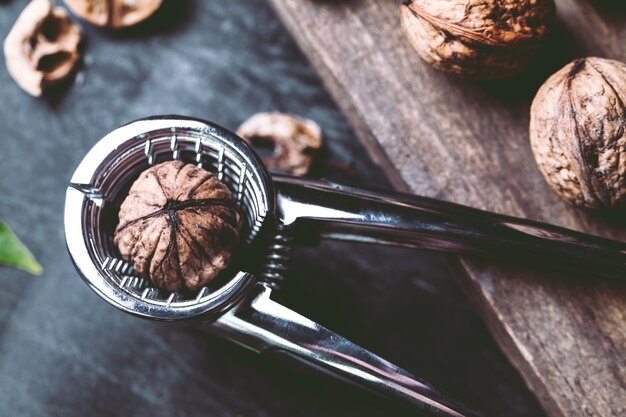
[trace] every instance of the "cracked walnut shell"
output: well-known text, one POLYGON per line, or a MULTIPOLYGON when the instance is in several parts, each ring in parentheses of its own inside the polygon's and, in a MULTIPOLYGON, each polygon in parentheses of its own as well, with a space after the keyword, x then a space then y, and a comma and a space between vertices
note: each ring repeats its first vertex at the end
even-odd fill
POLYGON ((91 23, 98 26, 118 29, 133 26, 145 20, 154 14, 161 6, 163 0, 65 0, 65 2, 72 11, 72 12, 91 23))
POLYGON ((421 57, 435 68, 464 78, 477 79, 498 79, 508 77, 524 70, 532 60, 543 43, 555 16, 555 5, 553 0, 406 0, 401 7, 403 27, 410 41, 421 57))
POLYGON ((196 290, 206 285, 228 266, 234 249, 238 242, 241 219, 229 189, 211 173, 195 166, 178 161, 171 161, 156 165, 142 172, 131 188, 120 209, 119 222, 114 235, 114 242, 123 258, 133 265, 134 269, 150 279, 156 287, 169 291, 196 290))
POLYGON ((249 143, 262 142, 270 142, 273 146, 273 156, 264 159, 264 163, 269 167, 276 168, 283 172, 299 176, 305 175, 310 171, 317 153, 323 145, 322 132, 320 126, 314 121, 297 117, 289 114, 273 112, 257 113, 244 122, 237 130, 237 134, 249 143))
POLYGON ((583 58, 570 63, 547 80, 537 93, 531 108, 530 136, 531 144, 539 168, 547 181, 558 194, 569 202, 582 207, 593 208, 610 208, 626 206, 626 65, 620 62, 601 58, 583 58))
POLYGON ((71 75, 79 60, 79 47, 81 36, 79 28, 71 22, 65 10, 53 7, 52 0, 32 0, 21 13, 4 42, 4 52, 7 68, 10 74, 20 87, 33 96, 40 96, 49 87, 65 79, 71 75))

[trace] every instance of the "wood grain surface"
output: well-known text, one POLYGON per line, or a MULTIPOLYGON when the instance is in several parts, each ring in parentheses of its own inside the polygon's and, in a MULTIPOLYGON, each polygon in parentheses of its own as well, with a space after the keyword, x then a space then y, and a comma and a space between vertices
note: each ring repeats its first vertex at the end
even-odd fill
MULTIPOLYGON (((548 187, 535 165, 528 140, 529 107, 536 90, 550 74, 577 56, 591 55, 626 60, 626 5, 618 1, 557 0, 558 20, 556 31, 541 58, 525 75, 501 82, 476 83, 459 80, 431 69, 418 58, 403 35, 400 22, 399 1, 385 0, 317 1, 270 0, 316 68, 367 147, 397 188, 494 211, 548 222, 626 241, 626 225, 621 214, 601 215, 578 210, 561 201, 548 187)), ((626 415, 626 284, 515 268, 480 259, 450 259, 451 267, 460 272, 459 280, 477 305, 501 347, 516 366, 550 416, 585 416, 620 417, 626 415)))

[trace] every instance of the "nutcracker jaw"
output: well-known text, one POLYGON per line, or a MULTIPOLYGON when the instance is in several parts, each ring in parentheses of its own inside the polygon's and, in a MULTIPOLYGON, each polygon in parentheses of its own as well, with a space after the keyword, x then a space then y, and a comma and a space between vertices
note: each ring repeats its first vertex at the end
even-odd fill
MULTIPOLYGON (((406 215, 414 215, 405 202, 323 183, 287 177, 277 177, 275 185, 257 155, 237 136, 211 123, 179 117, 161 117, 140 120, 117 129, 98 142, 80 164, 67 191, 65 214, 65 228, 68 249, 78 271, 92 289, 113 306, 143 318, 181 322, 184 318, 200 321, 207 330, 263 355, 294 360, 323 373, 437 416, 448 417, 475 417, 479 415, 449 400, 418 378, 273 300, 273 289, 282 277, 286 255, 293 238, 311 226, 327 237, 355 240, 397 244, 408 243, 406 233, 389 232, 401 226, 416 227, 413 223, 398 222, 406 215), (117 257, 112 240, 120 204, 136 177, 150 165, 172 159, 195 163, 215 173, 231 190, 243 214, 245 224, 241 233, 243 244, 239 258, 247 257, 252 268, 240 268, 237 262, 214 281, 217 285, 203 288, 195 294, 166 293, 150 286, 146 280, 136 275, 130 265, 117 257), (269 252, 265 260, 257 258, 254 252, 267 241, 269 252), (384 215, 386 209, 397 209, 384 215), (319 229, 320 223, 329 227, 319 229)), ((422 238, 411 242, 422 244, 422 238)))
POLYGON ((111 239, 117 222, 117 211, 131 184, 141 172, 153 164, 175 159, 195 164, 215 173, 230 189, 243 214, 244 222, 241 233, 244 249, 252 246, 273 213, 275 202, 272 182, 262 163, 245 142, 226 130, 207 122, 175 116, 138 120, 115 130, 101 139, 85 157, 75 172, 67 191, 65 211, 65 222, 67 245, 76 268, 90 287, 111 304, 127 312, 147 318, 162 320, 188 319, 201 316, 205 319, 213 319, 237 302, 255 279, 247 269, 234 266, 225 271, 212 283, 193 294, 167 293, 152 286, 149 282, 134 271, 130 265, 119 257, 111 239))

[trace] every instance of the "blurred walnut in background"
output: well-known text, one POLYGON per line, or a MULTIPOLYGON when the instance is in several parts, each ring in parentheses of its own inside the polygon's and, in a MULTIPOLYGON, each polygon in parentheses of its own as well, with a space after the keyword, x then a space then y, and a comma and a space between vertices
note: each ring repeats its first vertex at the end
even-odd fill
POLYGON ((322 129, 316 122, 289 114, 274 112, 256 113, 243 123, 237 130, 237 134, 246 141, 253 144, 260 142, 265 142, 271 144, 273 148, 272 157, 264 158, 264 162, 267 167, 275 168, 285 173, 300 176, 308 174, 318 153, 323 146, 322 129))
POLYGON ((135 25, 143 21, 155 13, 162 4, 162 0, 65 0, 65 2, 72 11, 72 12, 93 24, 99 26, 117 29, 135 25))
POLYGON ((51 0, 33 0, 21 13, 4 42, 4 52, 7 68, 10 74, 20 87, 33 96, 40 96, 49 87, 65 79, 72 74, 79 60, 79 46, 81 39, 81 34, 79 28, 71 22, 65 10, 54 7, 51 0))
POLYGON ((475 79, 496 79, 508 77, 525 69, 532 60, 543 43, 555 17, 555 5, 553 0, 408 0, 401 6, 403 27, 411 42, 422 58, 437 69, 466 78, 475 79))
POLYGON ((539 167, 548 182, 561 197, 576 205, 589 208, 603 208, 622 207, 626 205, 626 65, 620 62, 601 58, 583 58, 570 63, 547 80, 534 99, 531 110, 530 140, 539 167))

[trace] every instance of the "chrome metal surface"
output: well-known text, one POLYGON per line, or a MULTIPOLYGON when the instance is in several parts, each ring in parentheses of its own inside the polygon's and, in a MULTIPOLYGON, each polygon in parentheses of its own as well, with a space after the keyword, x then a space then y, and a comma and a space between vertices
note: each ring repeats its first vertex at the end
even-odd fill
POLYGON ((552 226, 495 214, 432 199, 394 193, 379 193, 287 176, 276 176, 273 182, 258 156, 237 136, 211 123, 177 116, 139 120, 117 129, 98 142, 77 168, 67 192, 65 212, 65 226, 68 249, 79 273, 93 290, 115 307, 145 318, 174 321, 196 319, 208 325, 211 330, 263 354, 287 355, 320 370, 383 395, 404 401, 440 416, 457 417, 478 415, 449 401, 415 377, 272 300, 271 292, 283 279, 290 246, 312 236, 460 252, 466 252, 619 277, 626 271, 626 245, 552 226), (196 164, 217 174, 230 188, 244 214, 243 242, 233 266, 210 285, 193 294, 165 293, 153 287, 118 256, 112 241, 119 206, 133 180, 150 164, 176 159, 196 164))
POLYGON ((480 415, 447 399, 429 385, 405 371, 286 307, 272 300, 272 289, 265 283, 259 283, 250 294, 249 298, 220 317, 210 328, 213 332, 243 345, 265 356, 282 357, 299 362, 342 380, 370 391, 400 400, 424 411, 436 415, 453 417, 476 417, 480 415))
POLYGON ((601 238, 559 227, 528 220, 501 215, 443 201, 408 194, 375 192, 301 178, 275 175, 274 182, 278 197, 277 202, 278 217, 285 231, 296 237, 316 235, 327 238, 404 246, 441 251, 475 254, 487 257, 588 275, 592 277, 626 278, 626 243, 601 238))
POLYGON ((261 269, 260 276, 262 280, 273 288, 279 288, 281 283, 285 278, 285 274, 288 268, 288 263, 292 249, 294 239, 290 234, 286 233, 282 224, 277 224, 272 237, 268 245, 268 249, 265 258, 265 263, 261 269))

